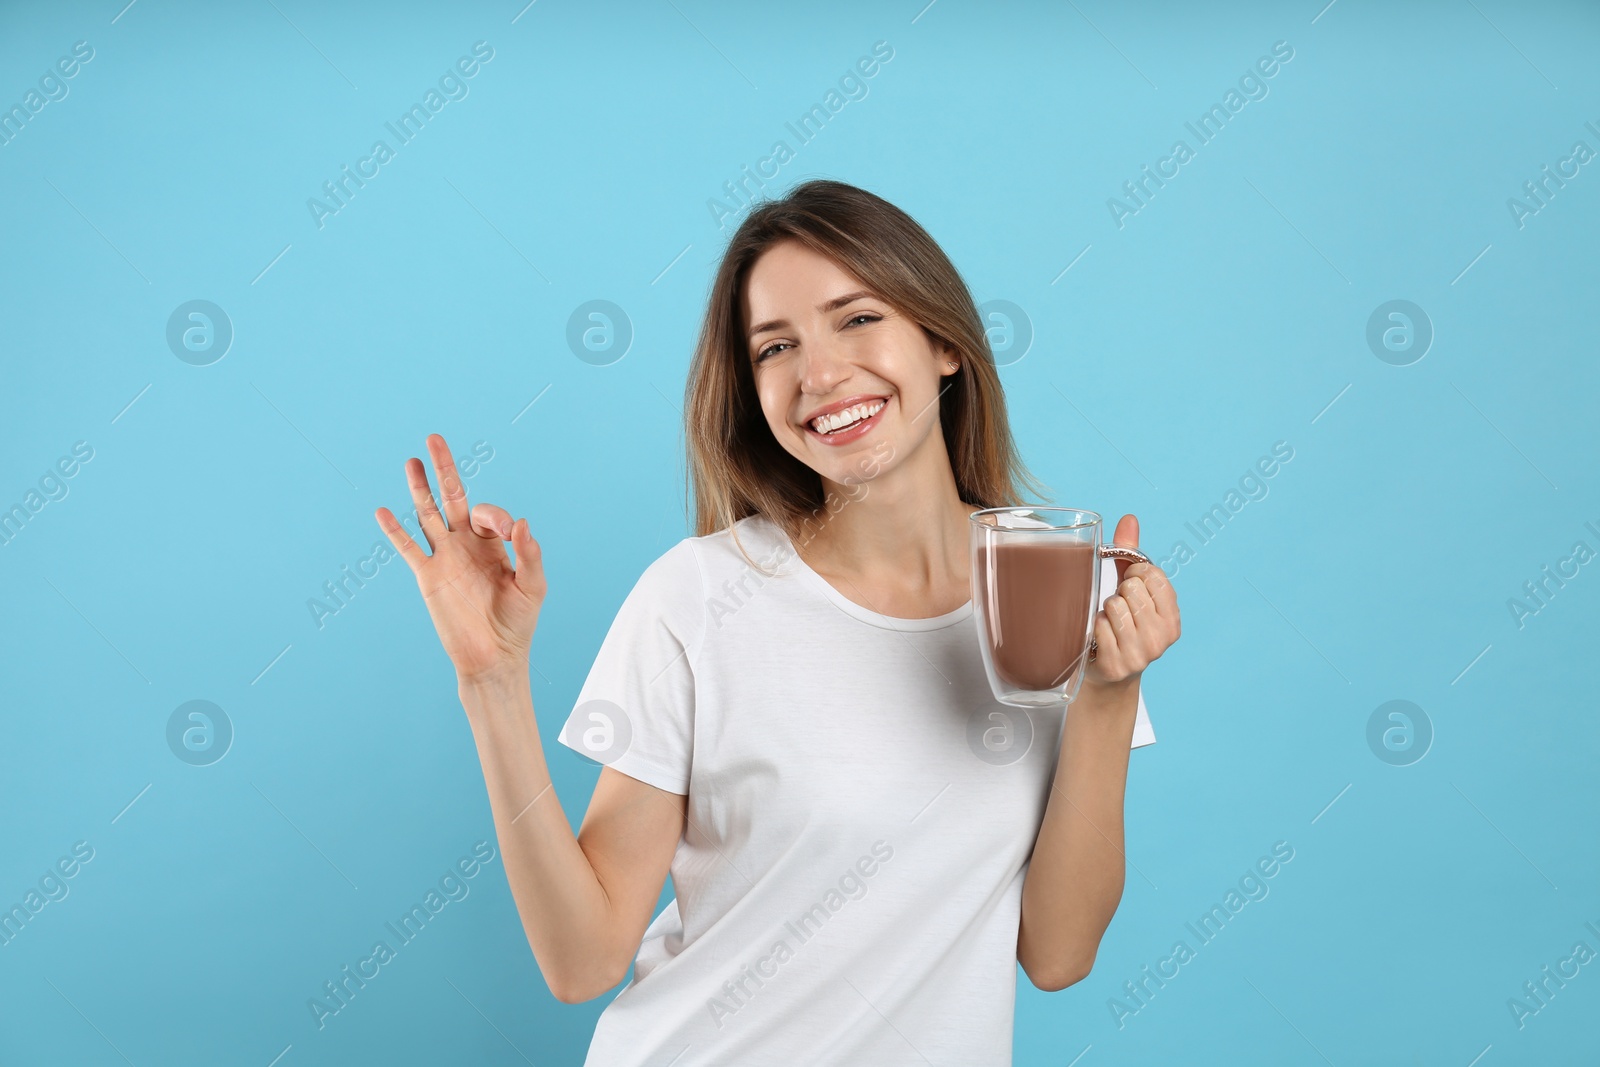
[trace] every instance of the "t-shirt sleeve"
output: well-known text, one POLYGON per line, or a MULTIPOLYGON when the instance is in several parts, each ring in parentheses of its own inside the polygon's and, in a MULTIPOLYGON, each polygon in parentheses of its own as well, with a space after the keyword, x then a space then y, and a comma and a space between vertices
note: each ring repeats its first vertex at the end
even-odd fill
POLYGON ((692 758, 695 700, 693 664, 703 638, 705 606, 700 569, 691 541, 685 538, 647 567, 619 608, 557 740, 578 754, 669 792, 687 795, 692 758))
MULTIPOLYGON (((1130 748, 1136 748, 1155 743, 1156 737, 1149 719, 1144 698, 1144 688, 1141 683, 1139 693, 1135 724, 1130 748)), ((1116 560, 1106 559, 1101 561, 1102 569, 1100 588, 1101 608, 1109 596, 1115 593, 1117 586, 1116 560)))
POLYGON ((1147 713, 1143 692, 1143 684, 1140 688, 1135 726, 1132 737, 1131 748, 1136 748, 1155 743, 1156 738, 1147 713))

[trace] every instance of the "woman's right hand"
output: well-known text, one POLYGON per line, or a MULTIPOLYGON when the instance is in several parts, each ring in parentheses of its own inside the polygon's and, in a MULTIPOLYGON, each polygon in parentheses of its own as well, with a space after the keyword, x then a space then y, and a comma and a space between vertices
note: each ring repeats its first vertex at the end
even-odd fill
POLYGON ((426 554, 388 508, 378 508, 374 517, 411 569, 444 648, 462 681, 485 677, 506 670, 526 671, 531 641, 546 589, 540 548, 531 535, 526 518, 514 520, 503 508, 482 502, 469 509, 464 487, 443 437, 433 433, 426 441, 441 488, 444 515, 436 507, 422 461, 412 456, 405 464, 408 485, 431 554, 426 554), (511 541, 515 565, 507 559, 503 541, 511 541))

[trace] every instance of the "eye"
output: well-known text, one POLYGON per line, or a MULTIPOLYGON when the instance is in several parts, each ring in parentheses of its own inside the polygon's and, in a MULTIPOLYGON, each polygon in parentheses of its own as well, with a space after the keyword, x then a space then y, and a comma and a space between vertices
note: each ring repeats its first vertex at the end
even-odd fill
MULTIPOLYGON (((755 357, 754 362, 759 363, 770 355, 778 354, 782 350, 793 346, 785 342, 776 342, 759 351, 755 357)), ((854 315, 846 321, 845 325, 850 326, 862 321, 867 323, 881 321, 881 316, 873 313, 860 312, 854 315)))

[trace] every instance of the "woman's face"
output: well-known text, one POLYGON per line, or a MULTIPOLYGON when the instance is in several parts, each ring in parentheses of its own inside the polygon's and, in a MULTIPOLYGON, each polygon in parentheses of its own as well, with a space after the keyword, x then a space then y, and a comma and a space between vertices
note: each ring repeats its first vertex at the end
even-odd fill
POLYGON ((769 248, 751 266, 742 298, 743 322, 750 325, 746 349, 763 412, 775 437, 788 452, 824 477, 842 485, 864 481, 901 462, 939 429, 938 397, 954 355, 830 259, 788 239, 769 248), (836 416, 820 428, 814 422, 820 414, 836 416), (853 415, 858 417, 849 426, 836 424, 853 415))

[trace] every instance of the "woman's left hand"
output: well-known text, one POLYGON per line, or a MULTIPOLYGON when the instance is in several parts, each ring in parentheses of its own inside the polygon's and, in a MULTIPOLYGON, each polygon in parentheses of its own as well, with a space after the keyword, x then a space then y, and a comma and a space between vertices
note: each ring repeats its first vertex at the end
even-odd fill
MULTIPOLYGON (((1134 679, 1180 637, 1181 627, 1175 589, 1160 567, 1152 563, 1116 561, 1119 584, 1097 615, 1093 633, 1096 647, 1086 669, 1084 685, 1102 685, 1134 679)), ((1137 548, 1139 533, 1137 517, 1125 514, 1117 525, 1112 543, 1137 548)))

